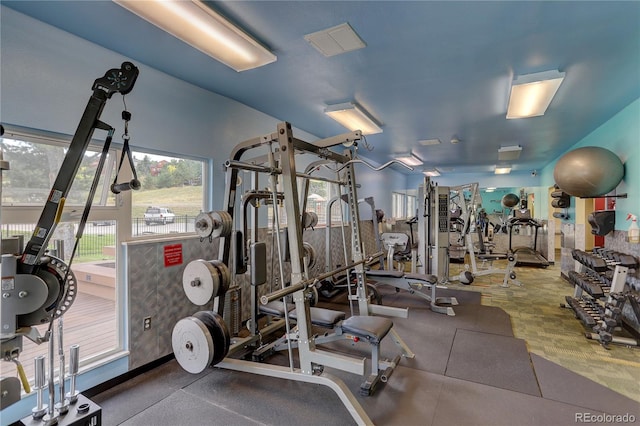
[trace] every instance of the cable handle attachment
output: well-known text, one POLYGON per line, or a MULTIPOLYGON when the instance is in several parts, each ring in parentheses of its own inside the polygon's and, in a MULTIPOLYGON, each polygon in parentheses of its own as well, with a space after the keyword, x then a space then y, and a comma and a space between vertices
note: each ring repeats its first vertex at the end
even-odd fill
POLYGON ((128 133, 128 124, 132 117, 131 113, 126 110, 126 102, 125 104, 125 110, 122 111, 122 118, 124 121, 124 134, 122 135, 123 143, 122 155, 121 156, 114 180, 110 188, 112 193, 117 194, 125 191, 134 190, 138 190, 141 188, 141 184, 138 179, 129 145, 130 137, 128 133), (133 178, 128 182, 117 183, 119 173, 124 161, 127 156, 133 176, 133 178))

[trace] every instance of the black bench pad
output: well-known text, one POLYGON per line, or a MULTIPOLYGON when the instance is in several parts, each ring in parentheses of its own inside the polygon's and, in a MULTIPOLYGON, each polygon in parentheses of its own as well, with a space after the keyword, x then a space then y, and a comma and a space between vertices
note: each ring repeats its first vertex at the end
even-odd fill
POLYGON ((407 280, 418 281, 423 281, 427 282, 431 284, 436 284, 438 280, 437 276, 429 274, 406 273, 404 276, 407 280))
MULTIPOLYGON (((323 327, 332 328, 340 321, 346 317, 345 313, 341 311, 335 311, 322 308, 310 307, 310 315, 312 324, 323 327)), ((280 301, 272 301, 265 305, 260 305, 260 312, 265 314, 282 318, 284 317, 284 304, 280 301)), ((289 313, 289 318, 296 320, 297 318, 297 314, 294 304, 287 304, 287 310, 289 313)))
MULTIPOLYGON (((323 327, 329 328, 333 328, 338 322, 343 320, 346 316, 345 312, 340 311, 336 311, 327 309, 314 307, 310 307, 310 316, 312 324, 323 327)), ((297 320, 297 310, 294 310, 289 313, 291 319, 297 320)))
POLYGON ((374 269, 366 271, 366 275, 368 275, 372 277, 382 277, 397 278, 401 278, 405 275, 404 272, 395 270, 381 270, 374 269))
MULTIPOLYGON (((265 305, 260 305, 259 308, 260 312, 269 315, 273 316, 284 317, 284 312, 285 314, 283 302, 279 301, 272 301, 265 305)), ((295 308, 294 304, 287 304, 287 311, 290 312, 295 308)))
POLYGON ((393 322, 386 318, 370 316, 352 316, 341 323, 341 327, 343 331, 368 340, 371 344, 379 344, 382 339, 386 336, 393 326, 393 322))

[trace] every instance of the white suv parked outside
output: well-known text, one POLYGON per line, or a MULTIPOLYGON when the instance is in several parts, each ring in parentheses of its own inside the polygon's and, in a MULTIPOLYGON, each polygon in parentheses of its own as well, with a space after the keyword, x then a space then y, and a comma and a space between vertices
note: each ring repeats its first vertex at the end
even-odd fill
POLYGON ((174 223, 175 219, 175 214, 169 208, 157 207, 149 206, 144 214, 144 220, 146 225, 150 225, 152 223, 159 223, 161 224, 174 223))

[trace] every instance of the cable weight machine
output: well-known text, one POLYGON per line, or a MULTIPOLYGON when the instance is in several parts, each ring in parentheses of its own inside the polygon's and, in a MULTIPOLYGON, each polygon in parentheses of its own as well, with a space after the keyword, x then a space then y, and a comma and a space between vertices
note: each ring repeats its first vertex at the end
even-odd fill
MULTIPOLYGON (((46 425, 55 424, 69 412, 69 405, 77 403, 79 396, 75 388, 79 359, 79 347, 75 345, 71 347, 69 367, 71 378, 71 392, 65 393, 65 360, 63 340, 63 315, 71 308, 77 293, 77 281, 70 267, 83 232, 115 129, 99 119, 107 102, 116 92, 124 96, 132 90, 139 73, 138 67, 129 62, 124 62, 121 67, 108 70, 104 76, 95 80, 92 87, 93 92, 85 109, 54 182, 34 231, 24 248, 20 240, 11 247, 3 245, 1 266, 2 280, 0 343, 3 360, 16 363, 26 392, 31 392, 18 359, 25 337, 37 344, 48 342, 49 365, 48 384, 45 375, 45 361, 43 356, 35 359, 37 405, 33 411, 33 420, 46 425), (68 263, 46 251, 47 247, 62 216, 65 202, 95 129, 106 131, 107 135, 96 171, 78 227, 74 248, 68 263), (58 322, 58 354, 60 363, 59 386, 59 402, 55 402, 54 358, 55 354, 54 320, 58 322), (42 336, 34 326, 49 323, 47 332, 42 336), (49 391, 49 405, 42 402, 42 391, 46 386, 49 391)), ((20 400, 20 383, 16 387, 14 377, 2 377, 2 409, 20 400)), ((111 189, 114 193, 140 188, 136 179, 126 183, 117 183, 117 174, 111 189)), ((132 115, 126 110, 121 114, 125 124, 123 156, 128 155, 131 166, 132 162, 128 148, 128 122, 132 115)), ((100 415, 87 409, 87 416, 100 415)))

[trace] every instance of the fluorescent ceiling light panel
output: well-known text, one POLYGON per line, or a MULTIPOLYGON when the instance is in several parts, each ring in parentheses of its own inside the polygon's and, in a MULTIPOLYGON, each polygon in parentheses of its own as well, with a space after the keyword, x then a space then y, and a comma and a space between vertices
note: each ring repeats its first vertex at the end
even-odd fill
POLYGON ((186 43, 239 72, 259 67, 276 61, 277 57, 241 29, 232 24, 201 1, 149 0, 144 1, 128 0, 112 0, 119 5, 186 43))
POLYGON ((384 132, 375 121, 360 107, 354 103, 343 103, 329 106, 325 109, 325 113, 342 125, 351 131, 361 130, 364 135, 370 135, 384 132))
POLYGON ((441 144, 441 141, 437 138, 433 139, 430 139, 420 140, 417 142, 421 145, 426 146, 437 145, 441 144))
POLYGON ((496 166, 495 169, 494 173, 497 174, 509 174, 511 171, 511 166, 496 166))
POLYGON ((565 73, 555 70, 538 73, 524 75, 518 77, 513 81, 506 118, 508 119, 525 118, 544 115, 548 107, 564 78, 565 73))
POLYGON ((510 161, 517 160, 520 156, 522 150, 522 146, 516 145, 518 146, 510 146, 502 147, 498 149, 498 161, 510 161))
POLYGON ((404 154, 396 156, 395 159, 409 166, 413 167, 420 166, 423 164, 422 160, 418 158, 418 157, 411 153, 407 154, 404 154))
POLYGON ((423 173, 425 176, 436 177, 441 175, 440 172, 436 169, 426 169, 428 170, 424 170, 423 173))
POLYGON ((485 192, 494 192, 496 189, 496 187, 490 187, 486 188, 485 192))
POLYGON ((364 41, 359 37, 348 23, 344 23, 337 26, 310 34, 304 36, 305 40, 325 56, 329 57, 356 50, 366 47, 364 41))

